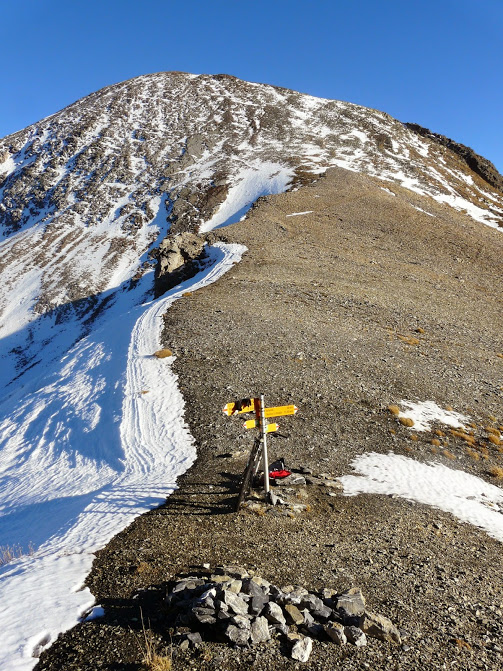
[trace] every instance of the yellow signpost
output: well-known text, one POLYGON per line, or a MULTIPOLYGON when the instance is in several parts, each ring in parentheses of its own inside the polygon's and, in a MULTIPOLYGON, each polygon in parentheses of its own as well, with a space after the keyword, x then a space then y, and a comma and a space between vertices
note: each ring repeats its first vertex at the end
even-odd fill
POLYGON ((282 406, 268 408, 264 408, 264 416, 267 418, 283 416, 292 415, 296 414, 298 410, 297 406, 293 405, 288 405, 282 406))
POLYGON ((243 400, 231 403, 226 404, 222 410, 226 414, 229 416, 236 414, 248 413, 249 412, 254 412, 256 408, 256 401, 259 399, 243 399, 243 400))
MULTIPOLYGON (((255 420, 249 420, 245 422, 244 422, 243 426, 247 429, 252 429, 258 427, 259 427, 259 421, 255 420)), ((266 433, 276 432, 279 428, 279 425, 276 423, 271 423, 266 425, 266 433)))
POLYGON ((262 452, 264 479, 264 488, 267 500, 269 500, 269 469, 266 433, 276 432, 279 427, 276 423, 267 424, 266 418, 293 415, 297 414, 298 408, 294 405, 289 405, 266 408, 263 394, 255 398, 249 398, 226 404, 222 410, 228 416, 239 414, 255 412, 256 418, 245 421, 243 425, 246 429, 259 428, 261 436, 256 441, 243 477, 241 488, 237 504, 237 510, 241 504, 252 479, 259 467, 260 451, 262 452))

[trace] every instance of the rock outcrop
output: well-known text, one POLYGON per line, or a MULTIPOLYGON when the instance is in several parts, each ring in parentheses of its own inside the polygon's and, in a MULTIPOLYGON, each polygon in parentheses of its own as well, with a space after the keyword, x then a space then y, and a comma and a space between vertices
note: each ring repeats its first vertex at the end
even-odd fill
POLYGON ((194 275, 201 267, 204 261, 205 255, 204 249, 205 245, 205 238, 194 233, 185 232, 166 237, 157 249, 151 254, 157 261, 155 272, 155 293, 156 297, 194 275))
POLYGON ((405 126, 422 137, 430 139, 439 144, 447 148, 462 158, 468 167, 490 185, 496 189, 503 192, 503 177, 489 160, 476 153, 474 150, 443 135, 435 133, 430 130, 415 123, 405 123, 405 126))

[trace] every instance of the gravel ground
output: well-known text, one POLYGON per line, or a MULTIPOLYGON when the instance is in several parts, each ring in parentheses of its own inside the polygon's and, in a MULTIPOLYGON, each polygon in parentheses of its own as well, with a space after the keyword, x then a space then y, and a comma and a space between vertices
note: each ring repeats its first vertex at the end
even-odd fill
POLYGON ((310 484, 288 494, 310 508, 290 516, 280 509, 233 512, 240 478, 253 437, 236 417, 226 418, 220 410, 229 401, 264 393, 268 405, 297 404, 298 415, 279 419, 281 433, 289 438, 270 438, 270 458, 284 457, 289 467, 305 467, 337 477, 351 472, 351 460, 365 452, 396 453, 469 471, 497 485, 487 471, 503 464, 503 453, 486 441, 485 425, 503 425, 501 331, 503 238, 501 233, 394 185, 338 169, 311 185, 285 194, 260 199, 245 221, 214 234, 227 241, 245 243, 249 250, 238 265, 220 281, 177 302, 165 316, 164 343, 177 355, 174 364, 187 405, 186 419, 197 444, 199 458, 193 468, 180 479, 178 491, 163 506, 140 517, 98 554, 87 583, 107 614, 61 635, 41 657, 36 670, 140 670, 146 647, 140 612, 144 618, 146 639, 158 652, 173 655, 173 669, 379 669, 503 669, 503 565, 501 544, 483 532, 439 510, 390 496, 330 496, 326 487, 310 484), (170 650, 170 633, 162 605, 167 583, 174 575, 198 570, 205 562, 213 566, 237 563, 279 585, 298 584, 310 589, 361 587, 371 609, 390 618, 402 632, 402 646, 373 640, 363 649, 316 641, 307 664, 290 661, 279 639, 248 650, 236 650, 214 641, 189 651, 170 650), (386 408, 403 400, 431 400, 469 415, 482 442, 476 458, 461 439, 451 436, 445 445, 432 446, 433 433, 418 434, 418 441, 386 408))

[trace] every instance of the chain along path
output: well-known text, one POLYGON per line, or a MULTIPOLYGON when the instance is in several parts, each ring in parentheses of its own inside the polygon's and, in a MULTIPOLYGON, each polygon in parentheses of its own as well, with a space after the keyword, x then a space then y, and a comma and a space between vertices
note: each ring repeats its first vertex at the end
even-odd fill
MULTIPOLYGON (((120 419, 120 459, 116 459, 113 468, 100 469, 104 460, 86 458, 86 444, 77 445, 75 452, 80 451, 80 470, 73 471, 76 479, 82 480, 81 488, 71 481, 67 493, 57 501, 30 501, 29 491, 22 492, 24 502, 16 522, 10 522, 12 515, 3 518, 8 539, 9 524, 21 528, 23 514, 39 515, 39 541, 32 555, 21 557, 0 568, 0 626, 3 641, 0 653, 0 668, 18 671, 31 669, 36 663, 40 652, 53 641, 59 633, 73 626, 93 605, 94 597, 82 584, 92 565, 94 553, 137 516, 162 503, 175 488, 176 479, 192 464, 196 457, 193 440, 184 420, 184 402, 169 362, 151 355, 160 347, 161 317, 172 303, 188 291, 192 292, 217 280, 239 260, 246 249, 243 245, 217 244, 209 248, 208 265, 194 277, 154 302, 117 313, 130 298, 124 293, 99 334, 92 334, 77 345, 78 355, 73 355, 87 371, 121 353, 120 340, 129 323, 133 323, 127 355, 126 371, 116 362, 115 378, 107 380, 107 393, 101 397, 102 412, 98 421, 102 422, 106 413, 118 412, 120 419), (44 504, 52 505, 55 517, 49 521, 44 504), (114 408, 113 396, 117 396, 123 394, 121 406, 114 408), (105 344, 106 357, 99 355, 105 344), (86 479, 86 462, 90 471, 86 479)), ((40 468, 40 485, 50 489, 50 473, 40 468)), ((17 531, 13 528, 10 535, 14 538, 17 531)))

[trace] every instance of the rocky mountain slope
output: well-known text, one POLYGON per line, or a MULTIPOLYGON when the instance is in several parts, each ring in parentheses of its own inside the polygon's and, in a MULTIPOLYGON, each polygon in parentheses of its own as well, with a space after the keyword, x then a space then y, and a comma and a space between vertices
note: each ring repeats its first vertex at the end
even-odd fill
MULTIPOLYGON (((81 583, 96 550, 140 513, 161 502, 195 457, 172 367, 150 356, 162 344, 174 348, 191 430, 203 459, 205 445, 224 430, 215 424, 213 398, 251 393, 252 381, 279 399, 286 390, 298 398, 319 430, 304 429, 303 439, 312 441, 315 463, 327 458, 335 475, 347 473, 349 462, 345 450, 326 451, 327 442, 336 446, 329 413, 317 416, 312 399, 335 394, 338 409, 352 409, 355 393, 374 416, 384 402, 431 396, 444 405, 457 398, 464 412, 482 399, 495 417, 502 394, 498 387, 501 232, 503 197, 501 178, 490 163, 467 148, 412 124, 402 124, 384 113, 220 75, 213 76, 159 72, 100 90, 41 122, 0 141, 0 312, 0 376, 6 391, 0 406, 0 512, 3 516, 0 545, 18 543, 25 556, 1 569, 0 599, 9 605, 0 617, 0 626, 10 626, 6 655, 19 655, 16 668, 31 669, 41 651, 94 600, 81 583), (215 281, 242 257, 245 245, 250 251, 236 275, 203 294, 213 306, 206 320, 205 297, 191 303, 192 292, 215 281), (25 613, 16 607, 41 583, 45 592, 23 638, 17 638, 25 613), (384 354, 373 334, 385 330, 395 349, 384 354), (429 345, 410 333, 426 323, 435 337, 429 345), (160 340, 160 316, 179 298, 178 306, 169 314, 163 344, 160 340), (396 345, 416 354, 402 362, 396 345), (253 362, 243 367, 244 352, 253 352, 253 362), (209 427, 210 439, 199 433, 200 422, 209 427)), ((336 431, 362 445, 368 426, 348 412, 336 431)), ((94 595, 113 599, 114 587, 91 580, 94 595)), ((165 549, 158 571, 180 561, 165 549)), ((480 459, 475 474, 492 482, 480 459)), ((214 487, 218 485, 218 471, 208 464, 214 487)), ((291 580, 278 565, 270 571, 291 580)), ((138 583, 125 586, 129 598, 138 583)))
POLYGON ((503 467, 503 447, 490 442, 488 428, 503 425, 501 374, 502 234, 404 188, 336 168, 315 183, 290 193, 262 198, 245 220, 220 232, 230 242, 248 246, 242 261, 217 283, 183 297, 164 316, 163 344, 177 355, 174 365, 187 406, 186 417, 196 441, 198 460, 163 506, 138 518, 99 553, 87 582, 106 615, 68 631, 40 658, 39 671, 141 668, 145 653, 139 608, 146 623, 147 639, 158 653, 173 658, 173 669, 273 670, 298 668, 290 656, 291 643, 280 635, 253 647, 231 647, 208 626, 200 628, 205 643, 183 649, 183 630, 169 619, 165 599, 175 576, 204 574, 204 566, 238 565, 284 588, 294 584, 310 590, 362 588, 369 608, 390 618, 399 627, 402 644, 369 639, 366 646, 336 645, 327 637, 313 635, 313 651, 303 668, 321 671, 342 668, 353 671, 369 668, 380 671, 453 668, 494 670, 501 668, 503 489, 490 470, 503 467), (243 416, 227 417, 220 410, 228 401, 263 392, 268 405, 298 404, 296 416, 277 418, 284 438, 272 436, 268 441, 271 460, 284 457, 287 467, 308 470, 338 483, 358 482, 360 496, 346 496, 316 477, 304 485, 272 489, 292 506, 265 506, 260 498, 237 514, 235 508, 239 482, 255 433, 243 429, 243 416), (405 400, 430 401, 465 415, 469 436, 436 420, 426 430, 402 424, 389 409, 405 400), (500 520, 500 540, 479 528, 486 514, 500 520), (366 477, 357 470, 364 458, 380 458, 380 468, 366 477), (458 514, 472 505, 481 507, 470 523, 463 523, 458 514), (470 476, 480 482, 480 492, 469 489, 470 476), (495 502, 487 498, 494 489, 501 493, 495 502), (441 505, 452 495, 449 512, 441 505), (385 481, 394 472, 394 486, 385 481))
MULTIPOLYGON (((343 102, 318 99, 284 89, 244 82, 225 75, 197 76, 180 73, 158 73, 105 88, 77 102, 58 113, 0 141, 0 224, 3 234, 1 277, 6 296, 15 287, 27 323, 34 315, 51 314, 57 321, 74 312, 87 319, 99 310, 108 293, 149 268, 148 252, 160 233, 205 230, 235 219, 260 195, 282 191, 289 186, 302 183, 333 165, 395 182, 463 210, 495 227, 502 223, 503 205, 502 187, 489 163, 482 171, 472 153, 462 153, 414 125, 403 124, 384 113, 343 102), (16 269, 23 267, 23 281, 20 285, 16 269)), ((4 297, 2 325, 5 333, 9 307, 4 297)))

